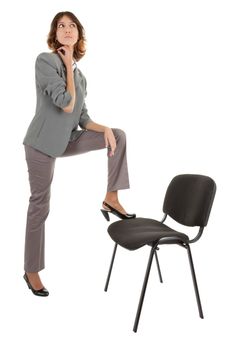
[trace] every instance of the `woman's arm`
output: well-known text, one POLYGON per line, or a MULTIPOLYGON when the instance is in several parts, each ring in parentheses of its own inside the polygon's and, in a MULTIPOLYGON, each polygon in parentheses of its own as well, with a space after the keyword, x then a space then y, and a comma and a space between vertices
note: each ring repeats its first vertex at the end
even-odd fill
POLYGON ((76 96, 76 92, 75 87, 73 70, 72 65, 73 52, 71 48, 69 46, 65 45, 56 50, 62 59, 66 67, 67 77, 66 76, 67 82, 66 90, 70 93, 70 94, 72 98, 70 102, 67 106, 62 108, 64 112, 71 113, 72 113, 74 108, 76 96))
POLYGON ((88 122, 85 127, 85 129, 98 132, 105 132, 105 130, 107 127, 96 123, 92 121, 90 122, 88 122))
POLYGON ((67 82, 58 74, 57 69, 56 62, 53 57, 49 52, 43 52, 37 56, 35 64, 35 72, 36 84, 40 89, 43 94, 49 96, 51 99, 51 101, 55 106, 60 108, 61 110, 69 104, 72 98, 70 92, 66 90, 67 88, 67 82))
POLYGON ((74 77, 72 65, 66 67, 67 75, 67 85, 66 90, 71 94, 72 98, 70 102, 67 106, 63 108, 63 111, 67 113, 72 113, 74 108, 76 96, 75 85, 74 81, 74 77))
POLYGON ((86 124, 85 129, 92 131, 99 132, 103 132, 104 134, 105 146, 110 148, 111 150, 109 153, 110 156, 113 156, 116 148, 116 142, 115 137, 111 128, 101 125, 91 121, 86 124))

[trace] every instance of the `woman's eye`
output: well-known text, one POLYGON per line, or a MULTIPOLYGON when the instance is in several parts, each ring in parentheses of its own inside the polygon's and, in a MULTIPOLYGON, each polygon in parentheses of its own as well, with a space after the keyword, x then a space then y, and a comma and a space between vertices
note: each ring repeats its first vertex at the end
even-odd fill
MULTIPOLYGON (((69 25, 72 26, 70 27, 76 28, 76 24, 74 23, 69 25)), ((59 23, 58 28, 60 28, 64 27, 64 24, 60 24, 59 23)))

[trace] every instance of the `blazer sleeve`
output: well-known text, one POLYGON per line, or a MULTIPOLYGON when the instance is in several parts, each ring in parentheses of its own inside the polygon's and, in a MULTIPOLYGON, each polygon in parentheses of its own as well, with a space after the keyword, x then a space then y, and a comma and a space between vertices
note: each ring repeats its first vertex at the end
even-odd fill
POLYGON ((42 93, 51 97, 53 103, 58 107, 63 108, 67 106, 70 102, 72 98, 71 94, 66 90, 66 83, 62 77, 58 73, 56 68, 56 64, 53 60, 49 53, 42 53, 37 57, 35 66, 36 72, 36 82, 39 86, 42 91, 42 93))
MULTIPOLYGON (((79 125, 82 129, 86 129, 85 128, 87 124, 87 123, 92 122, 92 120, 88 114, 88 112, 85 101, 84 100, 84 104, 83 104, 80 116, 79 125)), ((86 90, 87 83, 86 79, 84 75, 82 75, 85 83, 85 98, 87 94, 87 88, 86 90)))

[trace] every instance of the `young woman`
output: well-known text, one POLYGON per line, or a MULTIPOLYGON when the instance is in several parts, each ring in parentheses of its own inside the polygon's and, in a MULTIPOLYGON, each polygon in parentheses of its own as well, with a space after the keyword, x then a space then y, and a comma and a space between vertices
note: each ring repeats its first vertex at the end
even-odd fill
POLYGON ((85 54, 85 34, 82 24, 72 12, 59 12, 52 21, 47 43, 52 52, 44 52, 38 55, 35 66, 36 74, 36 83, 37 101, 35 115, 30 124, 23 142, 25 150, 31 193, 28 210, 25 243, 24 278, 28 286, 36 296, 48 296, 49 292, 43 285, 40 279, 39 273, 44 267, 44 247, 45 221, 49 213, 50 191, 56 158, 76 155, 90 151, 108 148, 108 179, 107 192, 104 199, 102 212, 108 220, 108 212, 116 215, 122 219, 129 219, 134 218, 136 214, 128 214, 118 200, 118 190, 129 188, 129 183, 126 154, 126 135, 121 129, 113 129, 96 123, 89 117, 85 103, 86 89, 86 80, 81 71, 77 68, 76 64, 85 54))

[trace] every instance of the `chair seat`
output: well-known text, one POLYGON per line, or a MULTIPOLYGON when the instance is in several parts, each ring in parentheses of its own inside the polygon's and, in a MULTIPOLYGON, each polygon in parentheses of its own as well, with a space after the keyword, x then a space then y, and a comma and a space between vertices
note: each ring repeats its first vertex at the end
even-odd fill
POLYGON ((185 243, 189 241, 189 237, 182 233, 174 230, 162 223, 156 220, 147 218, 136 218, 134 219, 117 221, 111 224, 108 228, 108 232, 110 236, 116 243, 125 248, 131 250, 135 250, 145 245, 150 245, 155 244, 162 238, 159 244, 174 244, 185 243))

